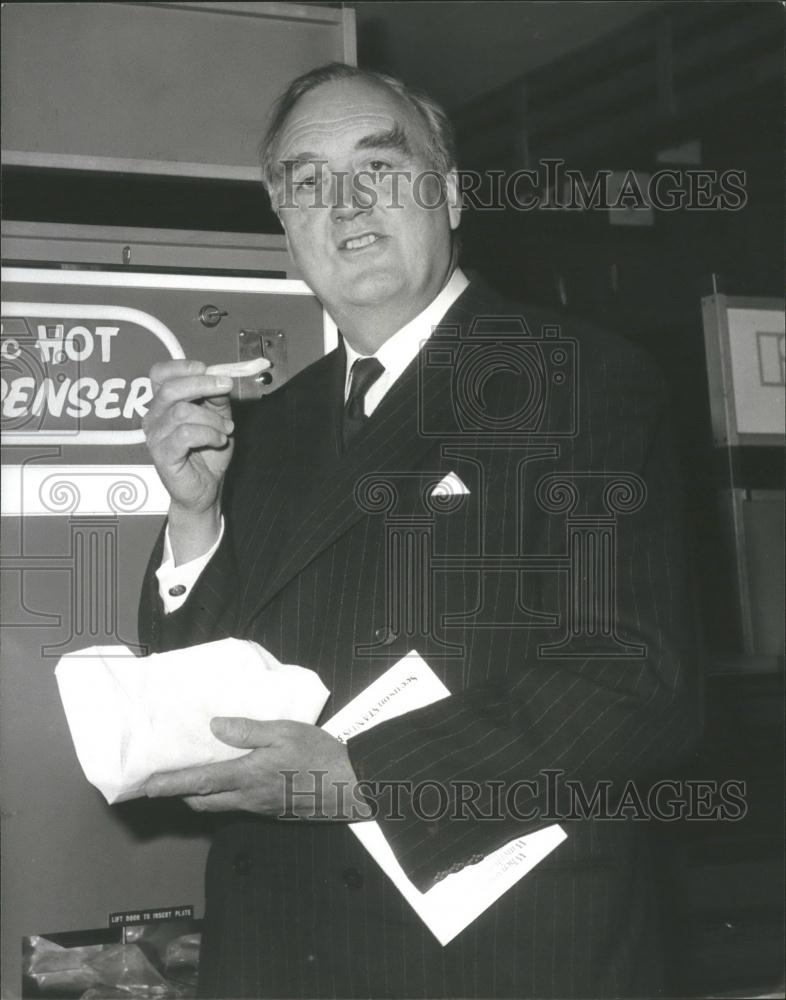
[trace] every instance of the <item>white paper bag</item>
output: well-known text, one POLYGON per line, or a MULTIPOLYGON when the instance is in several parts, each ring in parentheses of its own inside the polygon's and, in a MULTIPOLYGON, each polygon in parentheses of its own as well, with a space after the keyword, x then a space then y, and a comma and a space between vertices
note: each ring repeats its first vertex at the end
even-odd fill
POLYGON ((209 724, 214 716, 241 716, 263 721, 285 719, 313 724, 317 721, 329 693, 315 672, 301 667, 283 664, 255 642, 230 638, 144 658, 136 657, 125 647, 95 647, 63 656, 54 671, 77 756, 87 778, 111 804, 140 796, 147 780, 153 773, 228 760, 244 755, 248 750, 228 746, 212 735, 209 724))

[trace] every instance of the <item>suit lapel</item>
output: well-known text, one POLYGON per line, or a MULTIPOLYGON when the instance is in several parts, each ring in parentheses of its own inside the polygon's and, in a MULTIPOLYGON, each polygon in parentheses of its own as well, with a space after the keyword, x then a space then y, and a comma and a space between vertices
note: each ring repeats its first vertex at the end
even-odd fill
POLYGON ((320 489, 322 481, 329 478, 340 459, 340 414, 335 413, 342 389, 346 355, 341 347, 308 368, 303 386, 293 385, 290 392, 286 387, 263 403, 264 409, 255 420, 243 443, 243 452, 236 457, 247 459, 238 479, 237 504, 234 508, 233 524, 241 529, 235 543, 241 579, 245 585, 237 610, 241 621, 259 593, 259 580, 269 580, 301 517, 300 510, 307 509, 309 497, 320 489))
MULTIPOLYGON (((326 397, 309 409, 313 419, 297 423, 293 460, 300 466, 303 450, 314 457, 319 473, 303 476, 301 496, 288 499, 296 504, 296 514, 288 523, 292 527, 261 592, 255 589, 251 580, 240 610, 240 621, 249 622, 283 587, 365 515, 354 494, 359 480, 371 473, 383 474, 410 470, 439 444, 442 435, 456 429, 453 407, 451 365, 423 365, 419 354, 411 363, 374 412, 348 452, 334 460, 337 452, 345 362, 342 350, 338 370, 321 385, 326 397), (329 430, 316 424, 331 412, 329 430)), ((467 326, 486 304, 468 288, 449 310, 429 345, 437 343, 441 332, 467 326)))

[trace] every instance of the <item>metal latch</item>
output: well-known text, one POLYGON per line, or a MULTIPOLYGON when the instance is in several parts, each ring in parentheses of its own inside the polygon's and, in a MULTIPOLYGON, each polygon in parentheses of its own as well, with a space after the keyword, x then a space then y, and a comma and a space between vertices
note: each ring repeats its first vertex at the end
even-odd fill
POLYGON ((274 391, 288 379, 288 372, 285 331, 278 329, 244 329, 239 332, 238 343, 238 359, 242 361, 264 357, 270 361, 270 368, 255 376, 238 379, 238 399, 253 399, 274 391))

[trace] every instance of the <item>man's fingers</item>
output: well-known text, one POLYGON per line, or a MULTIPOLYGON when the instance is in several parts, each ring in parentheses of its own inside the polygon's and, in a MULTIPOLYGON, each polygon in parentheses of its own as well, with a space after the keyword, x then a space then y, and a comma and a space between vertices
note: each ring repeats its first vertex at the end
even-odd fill
POLYGON ((217 396, 228 395, 232 388, 232 379, 226 376, 215 376, 200 374, 194 374, 170 379, 162 383, 155 391, 155 398, 161 408, 168 406, 181 400, 191 400, 208 398, 217 396))
POLYGON ((189 424, 211 427, 220 433, 227 434, 232 432, 234 425, 230 417, 223 415, 211 407, 202 407, 190 402, 180 401, 167 409, 161 416, 159 420, 149 424, 146 430, 147 441, 151 444, 163 440, 182 426, 189 424))
POLYGON ((166 466, 175 466, 182 462, 191 451, 201 448, 214 448, 219 449, 225 447, 229 440, 228 434, 209 425, 188 423, 180 425, 167 436, 158 443, 157 453, 166 466))
POLYGON ((240 786, 239 776, 242 772, 238 769, 241 758, 236 760, 183 769, 171 772, 163 772, 152 776, 145 785, 145 793, 149 798, 166 797, 206 796, 227 792, 235 792, 240 786))
POLYGON ((251 749, 270 746, 277 742, 274 737, 271 723, 240 717, 216 717, 211 720, 210 727, 214 736, 223 742, 233 747, 251 749))
POLYGON ((186 375, 181 377, 169 379, 156 386, 151 402, 142 424, 146 432, 156 426, 166 415, 168 410, 182 401, 191 402, 209 400, 213 406, 217 406, 229 415, 229 393, 232 388, 232 379, 213 375, 186 375))
POLYGON ((220 812, 239 811, 244 808, 244 800, 238 792, 224 792, 220 793, 207 795, 186 796, 182 799, 194 812, 220 812))
POLYGON ((205 372, 207 366, 202 362, 197 360, 181 359, 176 360, 172 359, 167 361, 154 364, 150 371, 150 378, 154 391, 162 384, 171 379, 189 375, 197 375, 205 372))

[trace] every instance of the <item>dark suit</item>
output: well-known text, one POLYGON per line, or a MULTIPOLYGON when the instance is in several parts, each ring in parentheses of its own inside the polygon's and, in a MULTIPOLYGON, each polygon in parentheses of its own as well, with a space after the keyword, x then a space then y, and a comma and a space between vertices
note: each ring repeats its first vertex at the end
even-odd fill
MULTIPOLYGON (((562 321, 562 337, 578 341, 573 386, 570 351, 530 353, 520 371, 471 372, 455 349, 458 330, 492 357, 494 340, 472 325, 477 317, 525 317, 531 337, 507 323, 502 366, 556 317, 516 306, 473 282, 449 311, 427 348, 446 348, 416 360, 389 391, 348 453, 340 457, 340 420, 344 373, 344 351, 334 351, 238 418, 236 451, 225 488, 226 535, 183 609, 163 617, 152 570, 160 562, 160 544, 153 554, 141 614, 143 637, 159 651, 231 635, 254 638, 282 660, 316 669, 331 692, 324 719, 333 714, 408 650, 416 647, 451 691, 451 698, 360 734, 348 743, 352 763, 361 778, 441 782, 452 807, 459 781, 478 781, 477 808, 487 813, 494 800, 488 781, 511 782, 557 768, 589 790, 597 780, 645 782, 683 757, 697 736, 678 494, 668 443, 664 386, 650 362, 638 350, 583 325, 562 321), (435 511, 427 498, 434 484, 453 470, 471 492, 435 511), (537 384, 550 386, 544 398, 532 396, 537 384), (616 566, 614 586, 600 565, 616 566), (596 577, 609 585, 586 589, 596 577)), ((659 982, 657 936, 643 822, 566 821, 567 841, 444 949, 439 945, 343 825, 265 820, 226 814, 217 829, 206 874, 207 907, 200 989, 203 996, 395 997, 655 995, 659 982)), ((420 889, 549 819, 451 819, 445 802, 422 798, 431 818, 419 816, 405 793, 399 802, 403 818, 379 819, 404 869, 420 889)), ((516 797, 519 810, 549 807, 540 783, 516 797)))

